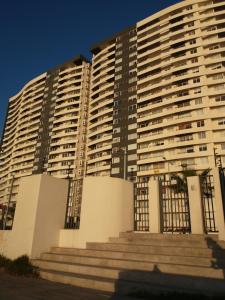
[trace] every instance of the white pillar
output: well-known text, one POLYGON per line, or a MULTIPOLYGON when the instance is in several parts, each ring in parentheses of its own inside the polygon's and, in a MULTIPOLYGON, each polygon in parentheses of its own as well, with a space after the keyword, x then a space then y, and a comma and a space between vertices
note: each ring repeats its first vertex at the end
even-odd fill
POLYGON ((161 224, 160 219, 161 221, 160 214, 160 191, 159 180, 153 180, 153 179, 149 181, 149 231, 152 233, 160 233, 161 231, 161 224))
POLYGON ((26 253, 31 258, 38 258, 42 252, 49 251, 50 247, 54 246, 58 246, 60 229, 64 227, 65 214, 68 189, 68 184, 67 180, 60 179, 45 175, 34 175, 21 178, 20 181, 13 227, 12 231, 8 234, 8 238, 4 252, 5 255, 11 258, 15 258, 26 253))
POLYGON ((107 242, 110 237, 118 237, 120 232, 133 231, 134 215, 133 190, 133 183, 122 179, 103 176, 95 176, 93 177, 89 176, 84 179, 83 185, 82 206, 81 211, 80 226, 80 230, 60 230, 60 239, 59 246, 62 247, 86 248, 86 242, 107 242))
POLYGON ((188 177, 187 180, 188 186, 189 202, 190 212, 191 230, 192 234, 203 234, 204 232, 204 227, 203 210, 201 196, 200 180, 199 176, 194 176, 192 177, 188 177))
POLYGON ((221 240, 225 240, 225 224, 223 207, 222 192, 221 193, 220 179, 219 172, 218 168, 214 168, 212 171, 212 173, 214 181, 215 202, 215 211, 216 223, 219 233, 219 239, 221 240))

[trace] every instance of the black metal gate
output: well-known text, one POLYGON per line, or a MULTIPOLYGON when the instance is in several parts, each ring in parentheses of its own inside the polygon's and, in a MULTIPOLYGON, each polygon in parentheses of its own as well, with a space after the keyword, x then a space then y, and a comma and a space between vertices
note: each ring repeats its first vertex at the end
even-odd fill
POLYGON ((149 231, 149 193, 148 182, 143 182, 145 183, 135 183, 134 186, 134 230, 137 231, 149 231))
POLYGON ((177 182, 177 180, 169 179, 171 180, 161 181, 161 205, 162 227, 162 231, 172 233, 191 233, 190 213, 189 204, 187 185, 186 181, 181 182, 181 180, 177 182))
POLYGON ((207 233, 218 232, 218 230, 216 226, 215 217, 214 201, 215 197, 214 188, 214 183, 213 176, 211 175, 207 175, 205 176, 200 176, 201 194, 202 203, 203 209, 204 229, 206 234, 207 233))
POLYGON ((16 206, 16 202, 9 202, 11 203, 5 202, 7 203, 0 203, 0 230, 11 230, 13 226, 14 217, 15 213, 16 206))
POLYGON ((65 228, 68 229, 79 229, 80 225, 80 219, 81 207, 82 197, 83 183, 83 179, 78 179, 76 180, 69 180, 67 204, 65 222, 65 228))
POLYGON ((221 167, 219 170, 220 180, 221 192, 222 196, 223 206, 224 216, 225 214, 225 169, 221 167))

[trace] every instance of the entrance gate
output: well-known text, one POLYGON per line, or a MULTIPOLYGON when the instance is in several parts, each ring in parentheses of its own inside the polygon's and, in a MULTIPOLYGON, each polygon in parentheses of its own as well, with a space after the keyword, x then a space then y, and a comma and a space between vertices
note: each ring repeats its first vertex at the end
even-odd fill
POLYGON ((175 180, 171 179, 172 180, 161 181, 161 205, 162 227, 162 231, 166 233, 190 233, 191 231, 190 214, 188 193, 187 186, 186 182, 180 183, 175 180))

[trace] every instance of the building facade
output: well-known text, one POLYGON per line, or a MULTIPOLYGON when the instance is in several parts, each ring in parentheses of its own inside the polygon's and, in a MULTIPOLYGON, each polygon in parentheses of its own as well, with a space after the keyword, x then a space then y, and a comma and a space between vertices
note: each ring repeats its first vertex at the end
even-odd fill
POLYGON ((224 125, 225 111, 224 60, 225 52, 224 48, 225 34, 225 1, 183 1, 139 22, 134 26, 92 48, 93 58, 90 105, 88 158, 88 175, 104 175, 129 178, 137 176, 138 181, 146 181, 152 176, 159 176, 169 173, 179 172, 187 168, 201 172, 205 169, 215 167, 215 151, 221 159, 221 163, 225 163, 225 129, 224 125))
POLYGON ((1 151, 0 188, 0 196, 1 202, 7 202, 10 195, 12 203, 18 191, 18 179, 24 176, 35 174, 47 173, 55 177, 79 179, 83 177, 85 168, 86 139, 90 73, 90 64, 83 56, 78 56, 73 59, 37 77, 25 85, 21 91, 16 95, 10 98, 6 121, 2 141, 1 151))
POLYGON ((2 202, 7 201, 13 177, 14 181, 12 195, 16 194, 18 177, 47 172, 53 176, 64 178, 70 173, 72 178, 80 180, 84 176, 108 176, 117 177, 145 182, 152 176, 162 176, 169 173, 179 172, 187 168, 199 172, 215 166, 216 153, 221 158, 220 163, 225 164, 225 1, 217 0, 186 0, 161 11, 141 21, 110 38, 92 47, 92 65, 82 57, 78 57, 32 80, 16 95, 10 99, 1 150, 0 189, 0 198, 2 202))

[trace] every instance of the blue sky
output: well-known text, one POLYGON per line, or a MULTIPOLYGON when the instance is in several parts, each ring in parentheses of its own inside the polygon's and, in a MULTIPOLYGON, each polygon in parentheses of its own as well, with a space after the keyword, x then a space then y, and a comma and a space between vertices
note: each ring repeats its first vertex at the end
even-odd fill
POLYGON ((0 136, 2 131, 8 99, 19 91, 27 81, 40 74, 80 53, 90 57, 89 49, 94 44, 109 37, 113 34, 162 9, 180 1, 177 0, 116 0, 112 1, 100 0, 87 0, 83 1, 75 0, 40 0, 36 1, 32 0, 8 0, 1 3, 0 14, 0 34, 1 38, 0 57, 0 136))

